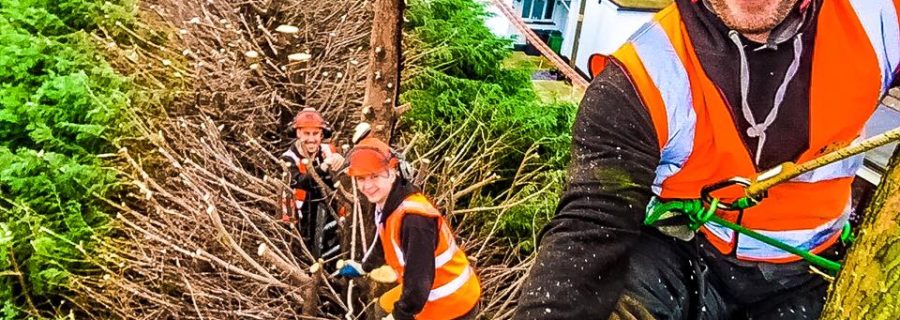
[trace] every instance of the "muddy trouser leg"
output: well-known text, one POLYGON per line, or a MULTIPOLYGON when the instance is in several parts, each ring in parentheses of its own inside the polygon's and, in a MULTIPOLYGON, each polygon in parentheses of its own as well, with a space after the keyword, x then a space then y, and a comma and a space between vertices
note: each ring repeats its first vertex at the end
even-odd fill
POLYGON ((625 291, 610 319, 727 319, 725 302, 715 289, 707 283, 706 267, 699 257, 695 243, 678 240, 661 234, 654 229, 645 229, 632 252, 625 287, 625 291))

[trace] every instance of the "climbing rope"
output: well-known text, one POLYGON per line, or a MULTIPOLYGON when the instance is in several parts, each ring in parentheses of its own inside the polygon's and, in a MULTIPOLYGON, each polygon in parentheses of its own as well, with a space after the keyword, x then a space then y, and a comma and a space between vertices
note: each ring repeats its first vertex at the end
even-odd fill
POLYGON ((803 174, 827 165, 896 141, 900 140, 900 128, 896 128, 853 145, 834 151, 812 160, 803 163, 799 165, 789 162, 782 164, 775 168, 759 175, 756 181, 746 188, 746 192, 749 197, 757 198, 763 196, 767 190, 778 184, 792 179, 803 174))
MULTIPOLYGON (((701 189, 701 199, 689 199, 661 200, 654 198, 648 206, 644 224, 652 226, 673 225, 669 220, 677 220, 668 217, 667 213, 674 212, 682 213, 688 220, 686 224, 692 231, 696 231, 708 222, 712 222, 802 258, 811 264, 834 274, 840 270, 842 264, 817 255, 806 250, 800 249, 727 220, 715 215, 716 210, 731 211, 743 210, 755 206, 767 196, 767 190, 779 184, 816 169, 887 144, 900 140, 900 127, 887 132, 798 165, 791 162, 784 163, 773 169, 758 175, 754 181, 741 177, 735 177, 712 184, 701 189), (730 203, 711 196, 714 191, 735 186, 743 187, 746 195, 730 203)), ((849 243, 854 240, 849 223, 842 228, 841 238, 842 242, 849 243)))

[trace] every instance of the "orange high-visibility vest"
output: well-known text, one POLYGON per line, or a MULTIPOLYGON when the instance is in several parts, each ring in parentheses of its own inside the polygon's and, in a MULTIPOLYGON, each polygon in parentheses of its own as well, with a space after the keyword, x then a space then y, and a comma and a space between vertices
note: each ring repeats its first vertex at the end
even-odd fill
MULTIPOLYGON (((718 88, 707 76, 701 66, 677 7, 673 4, 661 11, 612 55, 611 60, 620 65, 633 83, 652 119, 658 139, 661 157, 652 187, 654 193, 664 199, 699 199, 701 187, 735 176, 754 178, 759 175, 730 114, 730 108, 718 88)), ((813 55, 809 105, 809 149, 801 155, 798 162, 804 162, 851 143, 860 136, 865 123, 892 82, 900 59, 900 35, 897 10, 900 0, 825 0, 820 9, 813 55)), ((719 211, 717 215, 798 248, 818 252, 834 244, 850 214, 851 182, 862 161, 861 155, 813 171, 770 189, 768 197, 757 206, 739 213, 735 211, 719 211)), ((714 223, 708 223, 700 230, 722 254, 735 254, 739 259, 779 263, 796 261, 801 258, 714 223)), ((730 201, 742 195, 742 190, 734 188, 713 195, 730 201)))
POLYGON ((476 305, 481 295, 481 287, 478 279, 465 254, 457 245, 453 234, 449 226, 438 210, 421 194, 413 194, 404 200, 400 206, 392 212, 385 222, 383 227, 378 230, 386 262, 397 272, 400 285, 393 290, 396 300, 402 290, 403 275, 405 264, 405 258, 400 246, 401 240, 400 231, 403 217, 408 214, 414 214, 437 219, 438 236, 437 245, 434 253, 435 265, 435 276, 428 300, 423 309, 415 318, 420 319, 436 320, 445 319, 454 319, 464 315, 476 305))

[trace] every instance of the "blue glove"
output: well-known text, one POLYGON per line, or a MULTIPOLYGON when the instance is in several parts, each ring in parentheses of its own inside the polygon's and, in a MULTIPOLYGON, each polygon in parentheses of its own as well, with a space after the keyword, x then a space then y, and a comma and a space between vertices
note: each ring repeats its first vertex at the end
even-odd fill
POLYGON ((351 260, 347 261, 340 260, 337 264, 338 269, 338 275, 347 278, 357 278, 362 276, 366 274, 361 265, 357 262, 351 260))

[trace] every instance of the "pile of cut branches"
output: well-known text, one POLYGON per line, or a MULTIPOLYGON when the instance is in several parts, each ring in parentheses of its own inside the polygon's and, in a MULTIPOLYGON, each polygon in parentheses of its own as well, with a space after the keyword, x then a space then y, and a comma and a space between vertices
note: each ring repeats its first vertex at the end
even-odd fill
POLYGON ((329 316, 328 311, 343 315, 345 304, 321 273, 309 273, 313 262, 295 229, 276 219, 282 214, 279 196, 286 186, 278 156, 290 142, 291 137, 284 129, 294 114, 304 106, 314 106, 334 122, 338 142, 359 108, 365 76, 370 10, 364 2, 346 1, 325 4, 315 1, 178 1, 160 0, 143 2, 140 17, 134 25, 115 25, 124 30, 101 30, 95 40, 104 44, 117 70, 132 75, 144 96, 134 98, 140 105, 130 113, 140 139, 125 142, 116 155, 121 161, 120 175, 132 191, 124 201, 109 201, 119 211, 112 224, 118 234, 104 243, 105 253, 88 259, 105 270, 103 276, 75 278, 79 309, 94 317, 149 318, 296 318, 302 315, 329 316))

